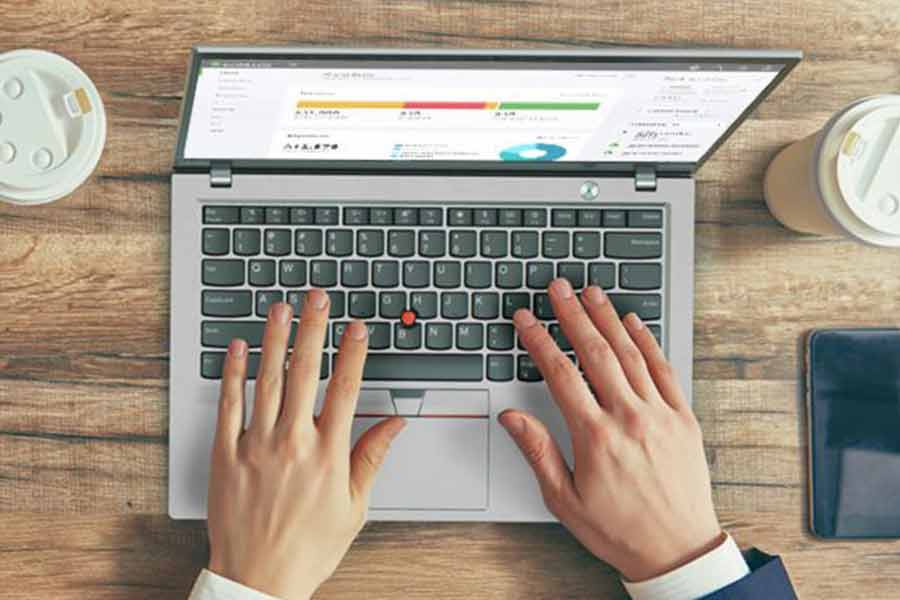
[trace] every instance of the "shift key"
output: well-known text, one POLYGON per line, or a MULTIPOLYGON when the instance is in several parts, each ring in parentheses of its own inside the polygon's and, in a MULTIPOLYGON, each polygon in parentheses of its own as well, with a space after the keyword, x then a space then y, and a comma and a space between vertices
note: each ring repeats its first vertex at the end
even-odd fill
POLYGON ((658 258, 662 256, 662 238, 660 233, 607 233, 605 243, 606 256, 610 258, 634 259, 651 258, 658 258))
MULTIPOLYGON (((266 321, 204 321, 202 325, 201 342, 204 347, 213 347, 226 348, 233 338, 240 338, 246 341, 250 348, 261 348, 266 321)), ((289 347, 293 345, 297 327, 297 321, 293 320, 290 338, 288 343, 289 347)))

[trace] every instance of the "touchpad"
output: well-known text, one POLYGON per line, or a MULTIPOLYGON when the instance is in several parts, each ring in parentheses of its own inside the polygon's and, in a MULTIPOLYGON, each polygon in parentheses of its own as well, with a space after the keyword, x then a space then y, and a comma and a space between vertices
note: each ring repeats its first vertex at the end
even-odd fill
MULTIPOLYGON (((374 486, 370 505, 371 509, 442 510, 483 510, 487 508, 488 448, 489 422, 487 418, 440 418, 408 417, 406 426, 394 440, 374 486)), ((353 428, 354 443, 364 431, 382 419, 376 418, 355 418, 353 428)))

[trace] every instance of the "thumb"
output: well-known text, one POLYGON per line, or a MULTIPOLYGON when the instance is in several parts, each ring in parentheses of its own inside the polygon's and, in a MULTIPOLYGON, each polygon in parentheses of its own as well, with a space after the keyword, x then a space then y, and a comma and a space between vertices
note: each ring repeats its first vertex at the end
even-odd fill
POLYGON ((546 504, 549 510, 557 515, 566 502, 576 494, 571 471, 565 461, 558 445, 542 422, 529 414, 514 410, 506 410, 499 416, 499 420, 515 442, 534 472, 546 504))
POLYGON ((364 433, 357 442, 351 454, 351 461, 350 484, 354 496, 368 498, 376 476, 385 458, 393 440, 406 425, 406 421, 399 417, 392 417, 379 422, 364 433))

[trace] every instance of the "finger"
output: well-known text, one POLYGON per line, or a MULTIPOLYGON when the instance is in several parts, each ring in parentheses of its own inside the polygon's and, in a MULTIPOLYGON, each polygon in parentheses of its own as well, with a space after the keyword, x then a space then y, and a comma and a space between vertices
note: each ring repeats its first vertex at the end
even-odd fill
POLYGON ((534 361, 545 380, 570 429, 574 432, 586 421, 600 417, 602 410, 595 401, 583 378, 569 358, 562 352, 547 331, 528 310, 520 309, 515 313, 513 318, 520 340, 534 361))
POLYGON ((367 505, 376 476, 382 465, 392 442, 405 426, 407 421, 400 417, 391 417, 378 423, 365 432, 356 443, 351 454, 351 472, 350 476, 351 490, 354 497, 364 500, 367 505))
POLYGON ((319 382, 323 348, 328 329, 329 297, 322 289, 312 289, 307 294, 301 312, 298 329, 288 371, 282 414, 282 425, 296 432, 313 426, 313 414, 319 382))
POLYGON ((658 394, 643 355, 634 342, 622 323, 614 307, 606 295, 599 287, 592 286, 586 289, 582 297, 588 314, 595 327, 607 340, 618 358, 624 373, 634 391, 642 398, 646 400, 653 400, 658 399, 658 394))
POLYGON ((564 279, 556 279, 550 285, 549 294, 553 308, 564 334, 574 348, 586 377, 591 383, 602 405, 614 411, 631 404, 632 389, 615 354, 606 338, 600 334, 585 311, 568 281, 564 279))
POLYGON ((353 321, 347 327, 341 339, 336 367, 329 383, 323 408, 320 416, 319 427, 323 435, 344 447, 349 447, 352 423, 361 384, 368 343, 368 333, 366 325, 361 321, 353 321))
POLYGON ((675 373, 652 333, 635 313, 629 313, 624 320, 627 331, 645 358, 650 375, 663 400, 674 409, 680 411, 691 411, 690 406, 682 391, 675 373))
POLYGON ((235 338, 230 342, 223 367, 219 409, 214 446, 232 456, 236 452, 237 444, 243 428, 244 408, 244 393, 247 362, 247 344, 244 340, 235 338))
POLYGON ((291 328, 292 309, 289 304, 277 303, 270 306, 262 344, 262 355, 256 381, 254 407, 249 429, 268 433, 274 426, 280 410, 284 386, 284 368, 291 328))
POLYGON ((515 442, 532 469, 540 487, 545 503, 552 513, 558 515, 578 497, 573 480, 572 473, 565 461, 558 445, 542 422, 529 414, 515 410, 508 410, 500 414, 499 420, 515 442))

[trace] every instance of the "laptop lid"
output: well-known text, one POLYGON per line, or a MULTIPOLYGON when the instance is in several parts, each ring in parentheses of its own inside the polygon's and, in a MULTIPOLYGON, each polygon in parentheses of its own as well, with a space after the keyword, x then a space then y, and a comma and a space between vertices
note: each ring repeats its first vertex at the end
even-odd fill
POLYGON ((235 171, 370 172, 404 172, 631 173, 648 166, 660 174, 691 175, 803 57, 799 50, 759 50, 631 48, 588 51, 470 51, 196 47, 193 51, 182 109, 175 163, 176 171, 206 171, 224 165, 235 171))

